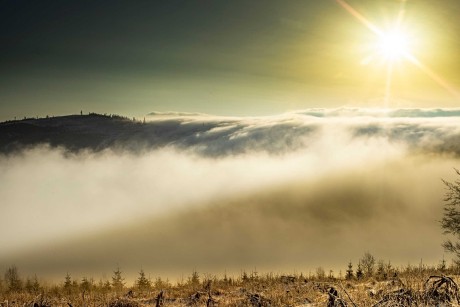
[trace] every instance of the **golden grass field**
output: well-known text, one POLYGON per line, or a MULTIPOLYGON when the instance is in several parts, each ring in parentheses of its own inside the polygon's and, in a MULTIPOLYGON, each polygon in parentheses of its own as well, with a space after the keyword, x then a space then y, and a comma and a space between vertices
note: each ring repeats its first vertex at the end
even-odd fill
POLYGON ((364 275, 358 279, 355 274, 344 277, 325 276, 324 270, 318 269, 317 274, 306 276, 302 274, 294 275, 280 275, 268 274, 260 275, 256 272, 242 274, 236 278, 220 277, 208 275, 202 277, 195 271, 186 280, 173 284, 158 278, 152 281, 140 276, 130 288, 125 285, 117 289, 115 279, 97 282, 92 279, 85 278, 81 281, 72 280, 69 274, 62 283, 51 285, 40 285, 36 279, 18 282, 19 290, 10 289, 6 275, 2 282, 0 306, 107 306, 111 307, 146 306, 351 306, 459 306, 459 293, 457 285, 459 278, 458 269, 453 267, 444 269, 424 267, 409 267, 402 269, 392 269, 388 272, 376 271, 368 276, 364 275))

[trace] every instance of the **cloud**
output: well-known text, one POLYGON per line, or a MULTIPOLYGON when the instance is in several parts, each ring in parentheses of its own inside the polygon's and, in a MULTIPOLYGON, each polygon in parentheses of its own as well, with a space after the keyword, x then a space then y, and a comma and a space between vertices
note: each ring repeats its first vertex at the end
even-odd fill
POLYGON ((108 149, 138 153, 165 148, 172 148, 182 151, 186 151, 206 157, 222 158, 229 156, 259 153, 274 155, 282 155, 308 149, 312 143, 326 135, 338 133, 362 140, 381 138, 390 143, 406 146, 408 150, 430 152, 436 154, 459 154, 458 142, 460 131, 458 122, 460 111, 456 109, 403 109, 391 110, 369 109, 312 109, 275 116, 259 117, 221 117, 191 113, 154 113, 146 118, 146 123, 134 122, 123 118, 107 116, 70 116, 58 118, 3 123, 0 127, 4 138, 0 140, 0 149, 4 152, 16 152, 21 149, 39 144, 48 144, 54 147, 61 147, 73 153, 84 150, 101 151, 108 149))
MULTIPOLYGON (((290 113, 277 116, 245 118, 174 114, 151 117, 146 124, 104 117, 69 117, 47 122, 62 130, 57 134, 99 132, 103 143, 73 150, 65 144, 53 143, 26 147, 22 150, 0 156, 0 194, 2 198, 0 232, 15 234, 0 237, 0 269, 14 263, 27 272, 51 278, 60 278, 67 272, 97 276, 109 273, 118 263, 132 279, 140 267, 159 275, 176 277, 195 269, 210 273, 237 272, 241 269, 280 270, 303 270, 321 266, 342 269, 351 258, 354 262, 367 250, 398 265, 423 260, 435 262, 442 258, 442 236, 438 222, 442 214, 443 185, 440 179, 452 180, 456 174, 451 169, 459 165, 457 140, 460 134, 457 117, 320 116, 290 113)), ((29 123, 43 128, 46 123, 35 120, 29 123)))
POLYGON ((434 109, 427 108, 421 109, 414 108, 402 109, 390 109, 368 108, 344 108, 330 109, 316 108, 293 112, 294 114, 298 114, 319 117, 363 117, 386 118, 423 118, 446 117, 460 117, 460 109, 452 108, 454 109, 442 109, 438 108, 434 109))

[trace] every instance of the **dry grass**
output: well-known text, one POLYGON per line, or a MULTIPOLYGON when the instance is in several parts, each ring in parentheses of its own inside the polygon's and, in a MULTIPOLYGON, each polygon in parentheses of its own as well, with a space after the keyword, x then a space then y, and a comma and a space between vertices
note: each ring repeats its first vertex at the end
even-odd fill
POLYGON ((371 278, 360 280, 350 280, 305 278, 301 276, 276 276, 270 275, 232 280, 215 278, 196 282, 180 283, 176 285, 164 285, 163 289, 153 288, 144 291, 134 288, 124 290, 122 294, 111 291, 104 291, 96 286, 86 292, 80 289, 66 290, 61 286, 55 286, 48 289, 42 289, 40 294, 4 292, 0 297, 0 306, 89 306, 132 307, 145 306, 326 306, 458 306, 458 297, 457 276, 451 278, 443 275, 430 276, 430 272, 416 274, 409 274, 385 280, 378 280, 371 278))

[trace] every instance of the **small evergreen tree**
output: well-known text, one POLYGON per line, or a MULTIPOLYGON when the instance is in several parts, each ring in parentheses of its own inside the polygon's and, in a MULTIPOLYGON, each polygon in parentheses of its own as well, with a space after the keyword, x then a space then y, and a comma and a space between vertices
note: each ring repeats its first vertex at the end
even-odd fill
POLYGON ((188 278, 188 283, 194 285, 196 285, 200 283, 199 273, 195 270, 191 273, 193 274, 188 278))
POLYGON ((386 278, 385 265, 384 261, 383 260, 379 260, 377 263, 377 271, 376 273, 378 278, 384 279, 386 278))
POLYGON ((171 286, 170 285, 168 278, 166 281, 164 281, 160 278, 162 277, 159 277, 155 280, 154 285, 155 289, 160 290, 165 289, 171 286))
POLYGON ((27 278, 25 286, 25 290, 30 294, 36 294, 40 291, 40 287, 37 276, 35 274, 34 278, 27 278))
POLYGON ((103 292, 101 293, 107 293, 112 289, 110 281, 106 280, 105 281, 101 279, 100 278, 98 285, 99 290, 103 292))
POLYGON ((326 274, 324 268, 320 267, 317 267, 316 270, 316 275, 317 279, 323 280, 324 278, 325 280, 326 274))
POLYGON ((446 268, 447 268, 445 258, 444 260, 444 256, 443 258, 438 266, 438 270, 442 271, 440 272, 445 272, 446 268))
POLYGON ((375 259, 373 255, 372 255, 368 252, 366 252, 361 259, 360 262, 362 266, 362 268, 367 278, 368 277, 372 277, 374 273, 375 265, 375 259))
POLYGON ((136 285, 139 289, 142 292, 150 289, 151 285, 151 283, 149 279, 147 279, 143 270, 142 268, 139 273, 139 276, 137 280, 136 281, 136 285))
POLYGON ((243 282, 247 282, 249 279, 248 275, 247 275, 246 271, 243 271, 242 276, 242 278, 241 276, 243 282))
POLYGON ((29 277, 26 279, 25 288, 26 292, 30 294, 33 293, 33 288, 32 288, 33 286, 32 281, 29 277))
POLYGON ((394 269, 393 269, 390 261, 388 261, 388 262, 385 266, 385 272, 386 276, 385 278, 393 277, 392 276, 392 272, 393 274, 394 269))
POLYGON ((104 288, 105 290, 110 291, 111 289, 111 284, 109 280, 106 280, 104 284, 104 288))
POLYGON ((125 284, 124 279, 122 276, 122 272, 121 272, 119 267, 117 267, 117 270, 113 272, 112 281, 112 286, 117 293, 120 293, 123 289, 125 284))
POLYGON ((19 276, 18 270, 16 266, 10 266, 5 273, 5 281, 10 292, 20 292, 22 289, 22 281, 19 276))
POLYGON ((70 295, 72 291, 72 281, 71 276, 68 272, 65 277, 64 285, 63 287, 66 293, 66 294, 70 295))
POLYGON ((83 292, 84 293, 89 292, 91 289, 91 284, 90 280, 89 280, 85 277, 83 277, 81 282, 80 287, 83 292))
POLYGON ((351 261, 348 263, 348 267, 346 271, 346 279, 349 280, 353 279, 353 270, 352 266, 353 268, 351 261))
POLYGON ((34 277, 32 281, 32 293, 37 294, 39 293, 41 289, 40 284, 36 275, 34 275, 34 277))
POLYGON ((359 280, 363 278, 364 274, 361 266, 361 262, 358 262, 358 264, 356 272, 356 278, 359 280))

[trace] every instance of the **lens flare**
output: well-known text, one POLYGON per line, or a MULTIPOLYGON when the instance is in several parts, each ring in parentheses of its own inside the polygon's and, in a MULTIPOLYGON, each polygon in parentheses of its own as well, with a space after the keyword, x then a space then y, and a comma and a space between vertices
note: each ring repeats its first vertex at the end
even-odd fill
MULTIPOLYGON (((420 61, 411 51, 409 47, 409 37, 403 30, 401 26, 405 12, 404 8, 405 2, 404 0, 401 4, 401 8, 397 20, 395 28, 391 31, 385 32, 371 22, 364 16, 356 10, 344 0, 336 0, 336 2, 377 36, 378 40, 377 49, 387 63, 387 77, 385 95, 385 106, 388 106, 391 94, 391 83, 392 79, 393 65, 396 60, 406 60, 417 67, 440 86, 449 92, 455 98, 460 99, 460 93, 451 84, 420 61)), ((361 62, 367 64, 375 57, 369 56, 361 62)))

